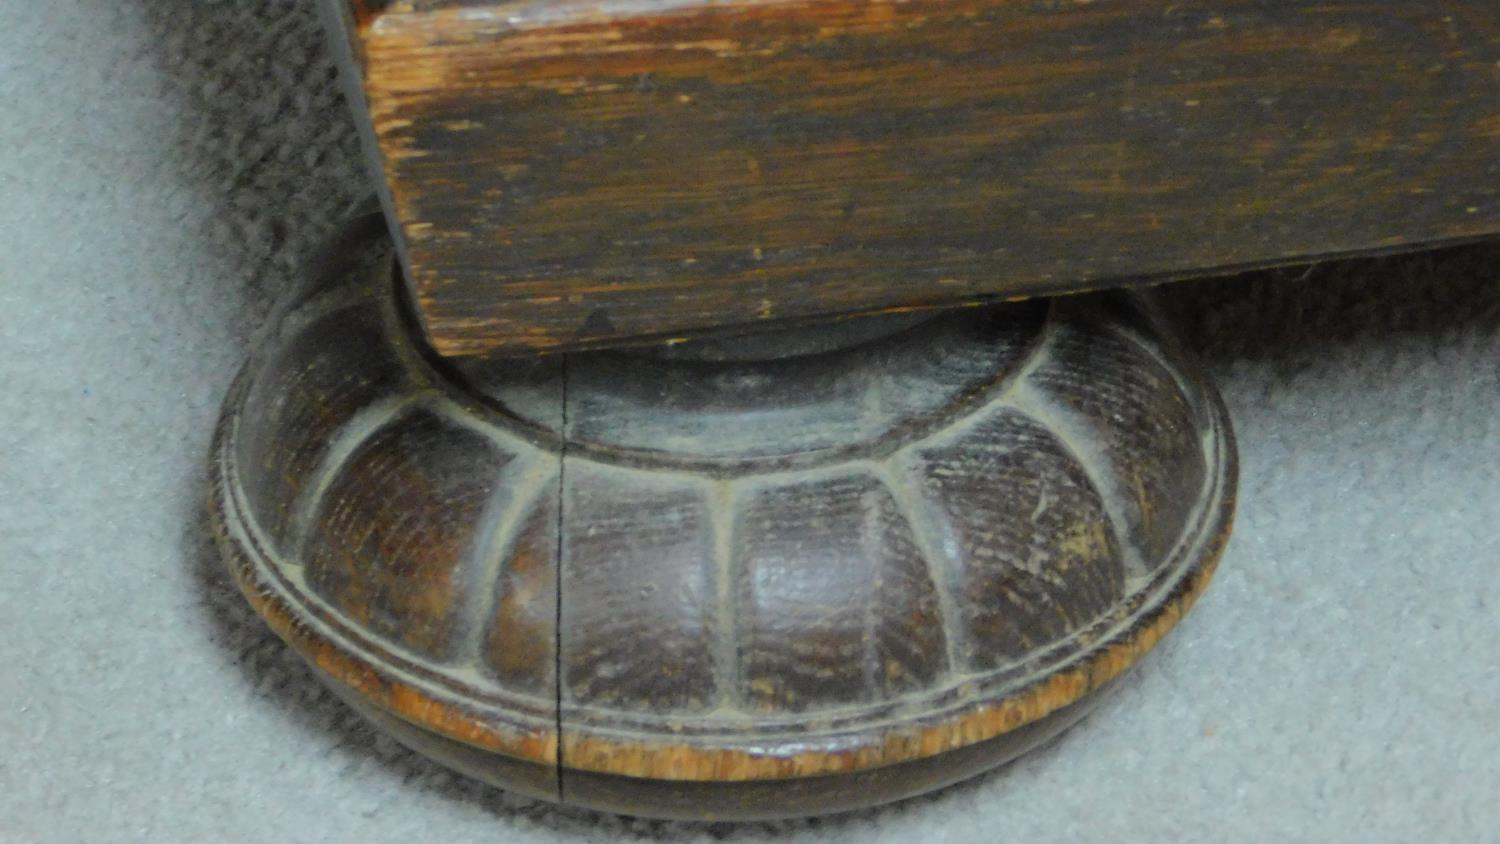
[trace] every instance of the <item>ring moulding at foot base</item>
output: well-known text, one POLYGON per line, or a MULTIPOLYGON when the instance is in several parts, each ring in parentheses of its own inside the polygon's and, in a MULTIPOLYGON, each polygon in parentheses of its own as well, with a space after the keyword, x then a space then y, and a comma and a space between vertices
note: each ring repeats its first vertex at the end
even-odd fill
POLYGON ((468 775, 536 797, 634 815, 708 819, 772 818, 856 809, 930 791, 1000 765, 1068 727, 1177 622, 1204 588, 1230 531, 1236 471, 1233 439, 1220 399, 1145 295, 1114 293, 957 310, 920 319, 861 320, 754 337, 529 358, 438 359, 422 342, 400 292, 389 239, 377 216, 354 223, 310 284, 290 296, 232 389, 214 442, 212 512, 217 541, 241 589, 260 614, 342 698, 405 744, 468 775))

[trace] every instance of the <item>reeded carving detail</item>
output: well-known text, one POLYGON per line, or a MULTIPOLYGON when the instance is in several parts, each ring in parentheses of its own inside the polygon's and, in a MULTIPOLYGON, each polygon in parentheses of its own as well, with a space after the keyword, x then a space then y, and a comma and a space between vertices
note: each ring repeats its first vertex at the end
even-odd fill
POLYGON ((676 770, 687 778, 783 776, 782 770, 722 761, 855 751, 858 767, 904 761, 991 737, 1001 728, 968 719, 1092 659, 1150 625, 1211 562, 1227 526, 1234 462, 1221 409, 1134 296, 1095 297, 949 312, 840 348, 760 361, 631 350, 522 361, 435 362, 419 349, 393 295, 392 263, 372 233, 372 256, 330 276, 287 311, 231 395, 215 459, 221 532, 239 560, 245 589, 280 600, 301 630, 424 702, 400 714, 439 733, 520 756, 525 737, 550 736, 551 764, 561 723, 567 764, 651 778, 655 746, 724 759, 676 770), (426 713, 434 706, 484 728, 470 735, 426 713), (615 770, 600 745, 645 748, 615 770))

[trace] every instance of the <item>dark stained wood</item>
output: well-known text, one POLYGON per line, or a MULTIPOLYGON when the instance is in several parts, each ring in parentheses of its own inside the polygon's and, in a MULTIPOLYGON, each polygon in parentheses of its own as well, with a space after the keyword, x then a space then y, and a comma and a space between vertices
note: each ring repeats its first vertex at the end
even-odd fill
POLYGON ((1500 233, 1500 5, 1490 0, 1428 0, 1406 3, 1342 0, 747 0, 711 4, 697 0, 431 0, 381 3, 327 0, 344 14, 410 278, 430 340, 443 355, 597 346, 777 320, 798 321, 857 311, 906 309, 1130 283, 1500 233))
POLYGON ((775 817, 858 808, 927 791, 999 765, 1069 725, 1171 628, 1206 586, 1229 529, 1235 484, 1234 446, 1220 403, 1142 297, 1121 293, 959 310, 915 321, 904 317, 681 346, 535 357, 438 359, 421 346, 399 299, 388 237, 371 223, 358 225, 346 259, 294 297, 231 392, 215 443, 212 512, 218 542, 248 600, 345 698, 402 741, 472 776, 549 799, 646 815, 711 818, 775 817))
POLYGON ((738 618, 738 686, 733 695, 748 711, 807 712, 849 705, 852 689, 868 700, 897 700, 940 682, 950 670, 941 597, 901 505, 883 481, 868 472, 853 471, 817 478, 761 485, 738 509, 731 553, 734 595, 729 596, 738 618), (817 568, 800 577, 787 571, 786 561, 808 554, 808 536, 819 535, 817 568), (809 658, 808 641, 818 641, 817 658, 809 658))
POLYGON ((1087 714, 1102 700, 1104 689, 1013 730, 942 754, 836 776, 734 781, 657 780, 582 771, 568 771, 568 799, 602 810, 688 820, 738 820, 823 815, 878 805, 926 793, 963 781, 993 769, 999 760, 1014 759, 1052 738, 1087 714))
POLYGON ((256 610, 344 696, 381 713, 385 721, 421 723, 481 755, 500 756, 515 789, 556 800, 556 518, 528 519, 523 514, 548 511, 558 497, 546 463, 528 443, 499 441, 452 411, 426 362, 410 344, 392 343, 392 336, 409 337, 406 316, 396 309, 393 247, 379 218, 358 220, 276 318, 277 334, 234 387, 219 432, 212 507, 217 540, 239 584, 256 610), (483 689, 477 700, 454 692, 483 689), (496 530, 513 513, 514 529, 496 530))

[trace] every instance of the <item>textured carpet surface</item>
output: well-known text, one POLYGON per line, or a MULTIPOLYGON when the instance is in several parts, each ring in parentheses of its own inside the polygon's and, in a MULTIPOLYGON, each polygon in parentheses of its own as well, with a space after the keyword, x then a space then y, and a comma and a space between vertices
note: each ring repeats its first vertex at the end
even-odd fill
POLYGON ((303 256, 366 191, 358 150, 307 0, 0 0, 0 562, 0 841, 614 841, 781 840, 1041 842, 1162 840, 1475 841, 1500 839, 1500 245, 1185 285, 1166 291, 1224 390, 1242 445, 1241 517, 1218 579, 1194 613, 1092 718, 1048 748, 999 773, 898 807, 823 820, 740 826, 655 823, 547 807, 455 777, 380 737, 333 699, 248 610, 224 576, 205 533, 203 459, 219 403, 255 329, 303 256))

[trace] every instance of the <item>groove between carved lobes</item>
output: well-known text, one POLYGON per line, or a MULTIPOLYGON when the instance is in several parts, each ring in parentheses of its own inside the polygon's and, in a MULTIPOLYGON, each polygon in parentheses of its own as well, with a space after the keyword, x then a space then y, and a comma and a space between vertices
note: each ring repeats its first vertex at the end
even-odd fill
POLYGON ((560 681, 566 719, 603 728, 724 732, 783 716, 789 733, 816 728, 819 714, 845 722, 1009 670, 1039 648, 1070 639, 1122 604, 1132 587, 1129 556, 1163 565, 1190 519, 1206 476, 1202 440, 1205 412, 1137 337, 1153 329, 1139 313, 1121 311, 1127 331, 1085 329, 1066 313, 1055 316, 1042 345, 1020 329, 994 339, 1029 351, 1021 388, 997 393, 947 428, 884 457, 726 480, 680 471, 648 470, 571 457, 560 490, 556 456, 450 400, 394 345, 402 341, 373 296, 332 312, 288 338, 249 398, 238 460, 253 515, 289 567, 302 566, 301 582, 351 627, 478 701, 524 700, 532 711, 547 712, 560 681), (567 528, 558 544, 559 499, 567 528), (562 555, 560 631, 557 564, 562 555))

